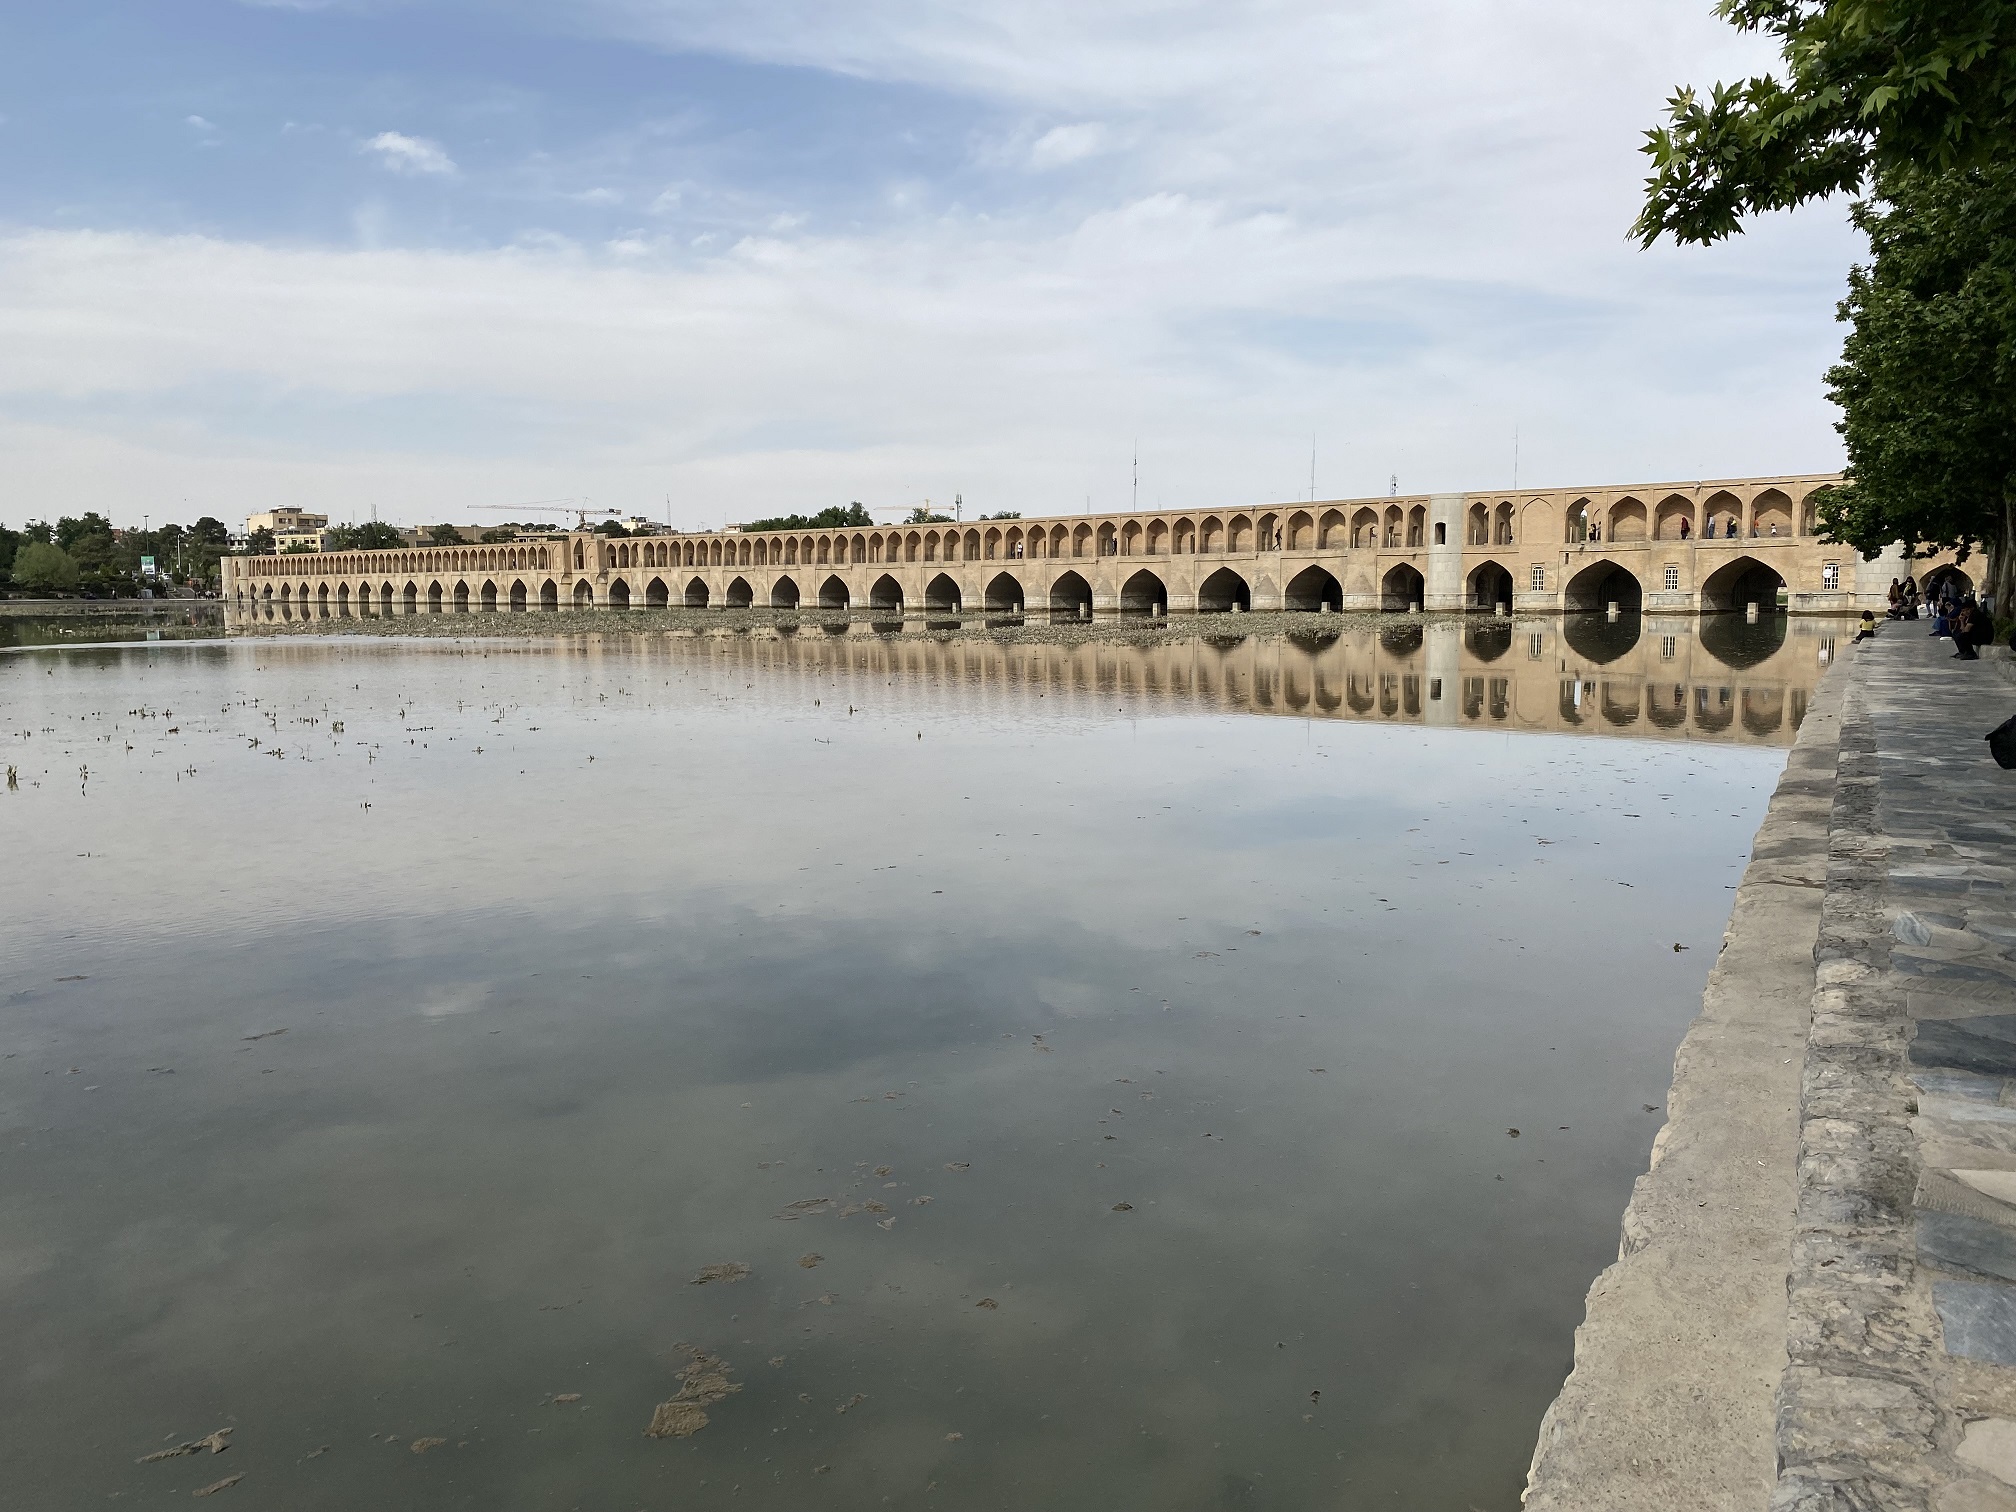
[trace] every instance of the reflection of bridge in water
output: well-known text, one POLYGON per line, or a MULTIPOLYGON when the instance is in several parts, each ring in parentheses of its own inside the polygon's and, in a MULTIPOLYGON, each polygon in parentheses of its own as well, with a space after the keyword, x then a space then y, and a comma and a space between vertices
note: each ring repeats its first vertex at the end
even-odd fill
POLYGON ((1778 616, 1751 625, 1730 619, 1574 616, 1530 620, 1353 622, 1292 635, 1199 634, 1150 643, 1095 639, 1075 644, 994 640, 867 624, 576 642, 588 654, 707 659, 763 678, 766 687, 805 678, 810 699, 839 678, 1018 702, 1031 691, 1104 702, 1115 697, 1177 713, 1183 705, 1287 716, 1487 729, 1583 733, 1789 746, 1803 720, 1810 694, 1853 623, 1778 616))

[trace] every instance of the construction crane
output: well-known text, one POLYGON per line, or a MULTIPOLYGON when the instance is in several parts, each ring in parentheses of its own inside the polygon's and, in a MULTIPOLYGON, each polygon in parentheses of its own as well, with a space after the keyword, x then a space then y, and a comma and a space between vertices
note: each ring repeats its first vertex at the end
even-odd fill
POLYGON ((542 513, 577 514, 576 530, 585 530, 587 518, 591 515, 616 516, 622 512, 612 507, 599 508, 573 505, 570 499, 505 506, 474 506, 480 512, 542 513))

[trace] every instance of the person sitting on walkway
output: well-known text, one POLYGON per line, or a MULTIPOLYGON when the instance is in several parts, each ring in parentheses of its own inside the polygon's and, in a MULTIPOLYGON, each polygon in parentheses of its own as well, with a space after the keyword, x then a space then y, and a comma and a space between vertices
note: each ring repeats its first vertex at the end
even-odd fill
POLYGON ((1862 612, 1860 625, 1856 634, 1853 638, 1853 643, 1859 643, 1865 640, 1871 640, 1876 637, 1877 627, 1872 613, 1866 610, 1862 612))
POLYGON ((1893 620, 1901 619, 1903 611, 1903 590, 1898 580, 1893 578, 1888 588, 1888 606, 1886 617, 1893 620))
POLYGON ((1960 659, 1978 660, 1979 627, 1981 617, 1971 594, 1963 600, 1959 609, 1952 617, 1952 638, 1956 646, 1955 658, 1960 659))

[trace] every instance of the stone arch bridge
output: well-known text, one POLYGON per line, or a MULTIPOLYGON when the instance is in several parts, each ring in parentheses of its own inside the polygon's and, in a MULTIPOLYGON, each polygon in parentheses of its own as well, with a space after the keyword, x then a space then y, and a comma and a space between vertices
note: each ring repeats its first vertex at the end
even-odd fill
MULTIPOLYGON (((1897 552, 1865 563, 1850 549, 1818 539, 1813 494, 1836 477, 1816 475, 1639 486, 1327 501, 1224 510, 1182 510, 773 532, 730 531, 614 539, 580 531, 512 544, 225 558, 225 598, 232 614, 262 620, 657 607, 871 610, 894 616, 981 612, 1075 617, 1282 610, 1319 613, 1361 609, 1549 613, 1612 609, 1685 614, 1745 610, 1839 613, 1883 605, 1889 580, 1907 570, 1897 552)), ((1912 562, 1921 576, 1950 560, 1912 562)))

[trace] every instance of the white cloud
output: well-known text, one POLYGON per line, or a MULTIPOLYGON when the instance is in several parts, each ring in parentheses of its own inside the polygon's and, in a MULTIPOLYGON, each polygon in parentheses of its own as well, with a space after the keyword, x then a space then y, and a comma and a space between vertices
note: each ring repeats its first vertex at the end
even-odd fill
POLYGON ((449 175, 456 172, 456 165, 439 143, 423 138, 419 138, 392 131, 385 131, 363 143, 363 150, 377 153, 384 165, 397 172, 427 175, 449 175))
MULTIPOLYGON (((1694 0, 1539 0, 1513 7, 1473 0, 1111 0, 867 0, 841 9, 811 0, 589 0, 549 15, 658 44, 924 86, 980 102, 964 179, 862 172, 853 206, 762 193, 761 170, 725 183, 700 158, 625 198, 666 219, 666 232, 530 225, 499 249, 404 250, 387 207, 359 205, 350 249, 65 230, 0 236, 0 462, 22 488, 125 516, 171 490, 251 500, 291 495, 343 514, 362 495, 415 520, 467 503, 580 493, 698 523, 855 498, 895 503, 962 492, 973 507, 1039 510, 1124 502, 1132 438, 1142 438, 1144 505, 1292 496, 1306 486, 1311 432, 1326 494, 1501 483, 1520 427, 1525 481, 1584 482, 1830 467, 1839 455, 1817 378, 1837 347, 1832 305, 1854 242, 1831 210, 1772 220, 1726 249, 1640 253, 1623 243, 1644 169, 1635 147, 1671 85, 1748 71, 1757 56, 1694 0)), ((454 172, 439 144, 387 131, 366 148, 401 172, 454 172)), ((622 182, 598 163, 571 183, 622 182)))
POLYGON ((1060 167, 1100 153, 1108 147, 1110 133, 1102 123, 1090 122, 1051 128, 1036 140, 1029 152, 1029 165, 1039 170, 1060 167))

